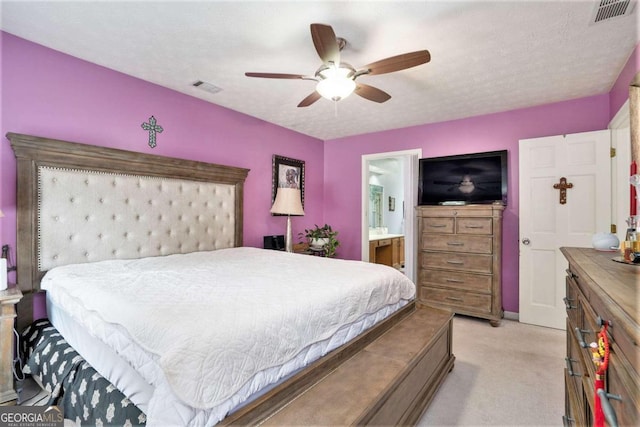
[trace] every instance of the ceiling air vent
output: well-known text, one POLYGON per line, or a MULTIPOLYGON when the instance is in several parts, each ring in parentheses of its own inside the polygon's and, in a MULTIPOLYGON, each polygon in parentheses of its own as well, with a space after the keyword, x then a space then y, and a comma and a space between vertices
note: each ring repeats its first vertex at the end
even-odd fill
POLYGON ((193 86, 210 93, 214 94, 219 92, 222 91, 222 88, 216 86, 210 83, 202 81, 198 81, 194 83, 193 82, 193 86))
POLYGON ((593 24, 608 20, 613 18, 630 15, 633 11, 635 4, 635 0, 600 0, 596 2, 591 22, 593 24))

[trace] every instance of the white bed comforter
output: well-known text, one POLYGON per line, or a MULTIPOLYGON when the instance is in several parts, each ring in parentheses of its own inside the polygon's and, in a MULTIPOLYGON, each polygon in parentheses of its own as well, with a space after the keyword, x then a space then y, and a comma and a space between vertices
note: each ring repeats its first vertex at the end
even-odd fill
MULTIPOLYGON (((213 407, 227 399, 261 371, 284 364, 309 345, 328 338, 340 328, 384 307, 415 296, 415 285, 405 276, 389 267, 355 261, 336 260, 253 248, 233 248, 223 250, 131 260, 107 261, 58 267, 48 272, 42 281, 42 286, 56 304, 72 313, 74 305, 80 304, 107 322, 121 325, 140 346, 154 354, 173 393, 190 407, 205 409, 213 407)), ((151 422, 154 414, 147 414, 151 422)))

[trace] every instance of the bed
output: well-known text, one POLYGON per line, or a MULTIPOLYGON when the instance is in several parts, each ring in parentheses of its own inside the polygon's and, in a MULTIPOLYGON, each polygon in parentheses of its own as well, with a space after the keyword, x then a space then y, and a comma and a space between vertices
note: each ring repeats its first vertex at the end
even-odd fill
MULTIPOLYGON (((78 423, 95 424, 109 414, 108 422, 156 425, 214 425, 235 411, 255 414, 257 423, 401 321, 414 310, 415 286, 405 276, 385 266, 242 247, 243 186, 249 170, 9 133, 8 137, 18 161, 18 283, 23 292, 33 295, 46 289, 48 320, 29 325, 25 334, 30 371, 78 423), (113 397, 107 407, 94 402, 78 403, 80 376, 104 383, 104 389, 93 393, 100 397, 116 395, 129 412, 113 414, 113 397), (41 369, 56 353, 72 355, 59 370, 72 378, 51 378, 51 368, 41 369), (52 353, 54 345, 64 346, 52 353)), ((34 317, 29 297, 18 308, 19 324, 30 324, 34 317)))

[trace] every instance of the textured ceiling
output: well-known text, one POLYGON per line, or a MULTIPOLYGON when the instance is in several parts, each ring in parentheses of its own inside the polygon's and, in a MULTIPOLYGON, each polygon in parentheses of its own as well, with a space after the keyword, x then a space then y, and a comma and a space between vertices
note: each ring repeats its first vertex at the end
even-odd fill
POLYGON ((608 93, 639 39, 637 10, 627 16, 590 24, 597 1, 372 1, 324 1, 320 2, 238 1, 140 1, 136 2, 106 1, 1 1, 1 28, 6 32, 106 67, 146 80, 323 140, 509 110, 599 94, 608 93), (311 23, 331 24, 337 36, 348 40, 341 59, 357 67, 397 54, 425 49, 431 51, 431 63, 395 73, 360 77, 357 81, 378 87, 393 97, 381 105, 353 95, 337 103, 322 99, 307 108, 296 108, 297 104, 314 90, 314 81, 246 78, 245 71, 303 74, 312 75, 321 64, 312 42, 309 29, 311 23), (214 95, 191 86, 200 79, 223 89, 214 95))

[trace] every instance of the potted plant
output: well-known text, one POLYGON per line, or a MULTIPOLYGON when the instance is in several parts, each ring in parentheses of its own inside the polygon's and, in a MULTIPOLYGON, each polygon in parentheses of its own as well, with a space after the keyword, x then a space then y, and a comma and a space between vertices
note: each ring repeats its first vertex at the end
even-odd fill
POLYGON ((317 224, 312 228, 303 230, 305 231, 298 234, 300 235, 298 236, 306 238, 311 248, 311 249, 324 250, 326 257, 335 257, 336 250, 340 243, 336 238, 339 232, 332 230, 332 226, 326 224, 320 228, 317 224))

